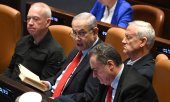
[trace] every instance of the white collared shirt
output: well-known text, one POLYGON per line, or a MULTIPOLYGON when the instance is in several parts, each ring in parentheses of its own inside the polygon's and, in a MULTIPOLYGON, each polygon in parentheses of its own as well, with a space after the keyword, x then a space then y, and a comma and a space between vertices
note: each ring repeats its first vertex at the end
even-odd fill
POLYGON ((131 59, 125 64, 130 65, 132 66, 135 62, 136 62, 141 59, 141 57, 133 61, 131 59))
POLYGON ((108 13, 108 9, 105 5, 105 10, 103 16, 101 20, 102 22, 111 23, 112 18, 114 14, 115 6, 116 8, 117 1, 116 1, 112 8, 109 10, 109 11, 108 13))

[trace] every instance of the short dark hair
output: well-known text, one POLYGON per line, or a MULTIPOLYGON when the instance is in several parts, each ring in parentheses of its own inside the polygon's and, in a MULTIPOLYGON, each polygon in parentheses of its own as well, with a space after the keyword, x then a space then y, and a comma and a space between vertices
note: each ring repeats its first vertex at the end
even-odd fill
POLYGON ((113 48, 110 44, 104 43, 100 43, 102 44, 99 44, 92 49, 89 53, 90 56, 95 55, 97 56, 97 60, 101 62, 103 64, 107 64, 108 59, 109 60, 112 60, 115 64, 116 66, 120 66, 118 65, 122 64, 122 60, 120 54, 115 50, 117 49, 113 48))

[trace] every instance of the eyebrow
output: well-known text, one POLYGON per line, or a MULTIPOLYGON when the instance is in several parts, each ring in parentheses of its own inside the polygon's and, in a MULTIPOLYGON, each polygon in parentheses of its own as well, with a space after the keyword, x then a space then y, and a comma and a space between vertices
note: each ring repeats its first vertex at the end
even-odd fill
POLYGON ((77 30, 71 29, 74 31, 78 32, 85 31, 84 29, 77 30))

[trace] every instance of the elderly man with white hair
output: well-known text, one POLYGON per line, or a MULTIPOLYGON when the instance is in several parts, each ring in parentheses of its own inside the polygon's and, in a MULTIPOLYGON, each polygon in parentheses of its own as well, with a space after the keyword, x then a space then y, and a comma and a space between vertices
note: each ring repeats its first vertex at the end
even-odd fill
POLYGON ((127 28, 125 33, 125 37, 122 41, 123 45, 123 52, 127 54, 129 58, 125 61, 125 65, 130 65, 135 69, 142 75, 147 78, 150 82, 152 82, 152 78, 154 69, 155 61, 154 63, 153 57, 150 52, 150 51, 154 44, 155 40, 155 32, 151 24, 147 22, 143 21, 132 21, 134 22, 130 22, 128 27, 127 28))

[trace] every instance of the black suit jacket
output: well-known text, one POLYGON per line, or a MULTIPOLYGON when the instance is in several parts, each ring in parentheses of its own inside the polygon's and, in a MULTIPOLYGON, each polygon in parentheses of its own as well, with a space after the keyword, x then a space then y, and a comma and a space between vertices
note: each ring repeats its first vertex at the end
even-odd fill
POLYGON ((54 100, 56 101, 54 102, 76 102, 70 98, 66 96, 60 96, 54 100))
MULTIPOLYGON (((99 83, 98 79, 92 77, 92 71, 90 67, 89 60, 89 55, 87 54, 83 59, 76 69, 67 83, 63 91, 62 95, 66 95, 70 97, 76 101, 77 102, 91 102, 94 97, 96 94, 98 90, 98 87, 99 83)), ((63 66, 63 69, 59 71, 55 77, 48 79, 52 85, 54 85, 56 81, 56 79, 60 76, 62 72, 68 65, 71 62, 78 52, 78 51, 76 48, 72 50, 63 66)), ((96 45, 102 42, 103 41, 99 40, 96 45)))
MULTIPOLYGON (((137 73, 138 72, 146 78, 151 82, 152 82, 153 72, 154 72, 155 62, 152 55, 150 54, 148 54, 146 55, 133 64, 132 68, 133 67, 136 71, 137 69, 137 73)), ((127 59, 125 62, 125 66, 127 63, 130 59, 127 59)))
MULTIPOLYGON (((152 86, 148 80, 142 76, 137 73, 134 69, 125 67, 120 78, 117 89, 116 90, 115 96, 114 98, 114 102, 158 102, 157 97, 152 87, 152 86)), ((107 93, 108 87, 104 85, 100 85, 100 89, 97 95, 93 101, 94 102, 105 102, 105 98, 107 93)))

